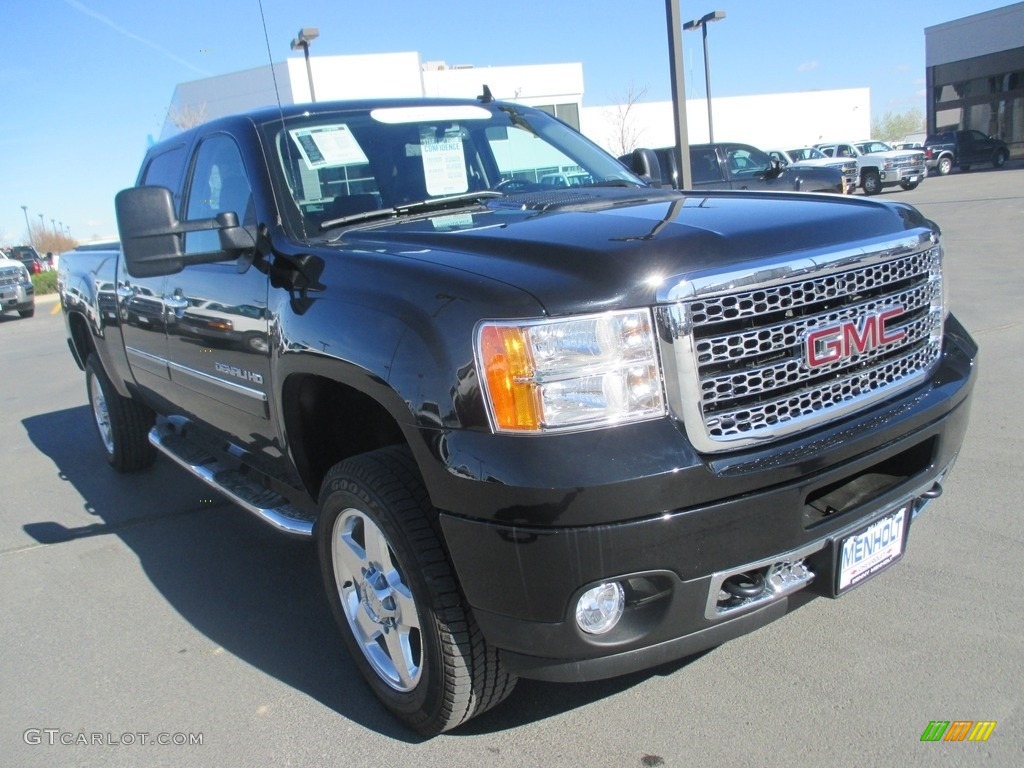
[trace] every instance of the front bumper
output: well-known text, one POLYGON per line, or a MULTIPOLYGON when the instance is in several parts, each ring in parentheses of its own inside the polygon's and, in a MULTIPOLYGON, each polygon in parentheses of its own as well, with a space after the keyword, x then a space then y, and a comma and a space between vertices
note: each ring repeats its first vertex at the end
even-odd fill
POLYGON ((927 176, 927 164, 922 162, 916 165, 893 168, 883 170, 880 175, 883 184, 894 184, 907 182, 914 183, 919 183, 927 176))
POLYGON ((24 311, 34 307, 34 285, 30 282, 25 283, 19 283, 0 287, 0 311, 24 311))
MULTIPOLYGON (((441 526, 465 594, 488 641, 502 650, 509 668, 522 676, 553 680, 590 680, 635 671, 701 651, 775 620, 813 595, 834 593, 835 542, 902 506, 916 514, 955 460, 966 431, 977 347, 952 317, 941 361, 930 382, 868 412, 811 433, 727 457, 698 458, 698 466, 685 466, 680 449, 653 441, 634 443, 634 450, 659 458, 676 468, 601 486, 584 481, 571 488, 530 489, 528 494, 493 481, 502 473, 494 472, 486 489, 507 501, 489 520, 442 512, 441 526), (715 610, 719 588, 729 575, 795 562, 814 576, 802 583, 726 611, 715 610), (586 635, 575 624, 574 607, 583 591, 612 579, 626 584, 627 606, 622 621, 604 636, 586 635), (580 508, 600 520, 617 513, 621 519, 600 524, 546 525, 530 522, 530 510, 553 521, 576 520, 580 508)), ((480 511, 486 511, 486 494, 477 498, 480 511)), ((534 451, 543 450, 543 438, 534 442, 534 451)))

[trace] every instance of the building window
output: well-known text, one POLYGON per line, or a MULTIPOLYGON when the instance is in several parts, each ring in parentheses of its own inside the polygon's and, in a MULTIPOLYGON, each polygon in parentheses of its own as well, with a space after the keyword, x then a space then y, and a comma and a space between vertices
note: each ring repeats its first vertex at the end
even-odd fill
POLYGON ((574 128, 575 130, 580 131, 580 125, 579 106, 575 103, 565 103, 567 104, 544 105, 534 107, 559 119, 574 128))

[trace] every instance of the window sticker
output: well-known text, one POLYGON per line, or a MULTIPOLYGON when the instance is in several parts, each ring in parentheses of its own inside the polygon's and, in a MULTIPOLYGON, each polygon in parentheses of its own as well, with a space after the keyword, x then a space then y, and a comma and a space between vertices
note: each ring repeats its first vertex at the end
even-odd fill
POLYGON ((346 124, 293 129, 289 132, 302 157, 307 169, 311 170, 319 168, 368 163, 368 159, 346 124))
POLYGON ((432 196, 457 194, 469 191, 468 179, 462 140, 459 135, 449 135, 437 140, 430 129, 424 129, 421 133, 421 149, 427 193, 432 196))

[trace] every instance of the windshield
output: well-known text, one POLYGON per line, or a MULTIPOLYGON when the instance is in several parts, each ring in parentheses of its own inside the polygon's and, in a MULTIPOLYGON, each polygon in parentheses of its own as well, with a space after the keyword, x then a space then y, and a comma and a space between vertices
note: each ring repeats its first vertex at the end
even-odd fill
POLYGON ((466 206, 475 204, 478 197, 512 195, 564 186, 574 187, 601 184, 642 184, 623 165, 574 130, 545 113, 518 105, 460 103, 413 105, 359 109, 334 109, 271 121, 262 127, 277 164, 278 178, 290 199, 280 201, 293 235, 305 239, 321 236, 321 226, 359 214, 386 209, 423 210, 415 204, 436 199, 464 197, 466 206))
POLYGON ((793 159, 794 162, 802 160, 824 159, 828 159, 826 155, 818 149, 811 147, 804 148, 794 149, 788 151, 789 156, 793 159))
POLYGON ((868 142, 857 144, 858 149, 865 154, 892 151, 891 147, 885 143, 880 141, 872 141, 868 142))

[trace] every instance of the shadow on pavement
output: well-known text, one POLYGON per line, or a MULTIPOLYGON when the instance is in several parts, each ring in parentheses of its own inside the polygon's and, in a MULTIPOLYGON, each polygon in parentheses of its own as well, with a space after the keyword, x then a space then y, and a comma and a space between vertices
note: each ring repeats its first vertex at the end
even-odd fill
MULTIPOLYGON (((89 407, 83 406, 27 418, 22 422, 33 444, 55 463, 60 479, 71 484, 84 501, 84 509, 96 522, 70 528, 39 511, 40 519, 22 526, 38 543, 50 545, 96 535, 117 535, 136 556, 146 575, 171 607, 210 641, 243 661, 311 697, 355 723, 396 740, 415 743, 423 739, 399 725, 375 699, 350 661, 325 599, 313 542, 286 538, 223 499, 200 482, 161 457, 152 468, 134 475, 119 475, 107 466, 96 440, 89 407), (67 435, 80 435, 84 438, 70 441, 67 435)), ((508 701, 456 731, 454 735, 470 735, 504 730, 550 717, 625 690, 654 675, 670 673, 687 662, 678 662, 656 670, 594 683, 560 685, 523 680, 508 701)), ((200 653, 202 649, 184 648, 177 653, 200 653)))

